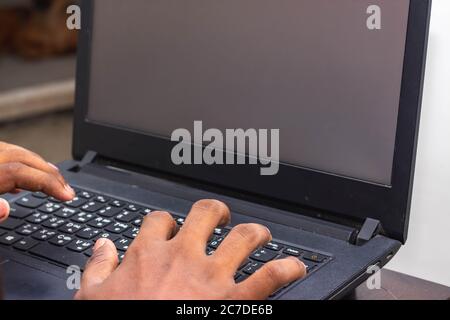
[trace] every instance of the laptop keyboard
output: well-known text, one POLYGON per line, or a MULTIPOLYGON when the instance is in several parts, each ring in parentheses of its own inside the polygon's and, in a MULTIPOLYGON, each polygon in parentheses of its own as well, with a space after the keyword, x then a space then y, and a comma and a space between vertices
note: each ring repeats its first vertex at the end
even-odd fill
MULTIPOLYGON (((11 204, 10 218, 0 225, 0 246, 30 254, 56 264, 64 266, 76 265, 83 268, 91 255, 95 241, 101 238, 107 238, 114 242, 117 248, 120 262, 124 257, 125 253, 137 235, 144 218, 147 214, 151 213, 154 209, 81 189, 75 188, 77 195, 73 200, 63 203, 40 192, 27 194, 11 204)), ((235 276, 235 282, 242 282, 265 264, 270 261, 291 256, 299 258, 307 267, 308 276, 332 258, 328 256, 285 244, 281 241, 274 241, 257 250, 241 265, 235 276)), ((205 254, 212 255, 232 228, 216 228, 207 246, 205 254)), ((185 218, 181 216, 173 216, 179 226, 183 225, 185 218)))

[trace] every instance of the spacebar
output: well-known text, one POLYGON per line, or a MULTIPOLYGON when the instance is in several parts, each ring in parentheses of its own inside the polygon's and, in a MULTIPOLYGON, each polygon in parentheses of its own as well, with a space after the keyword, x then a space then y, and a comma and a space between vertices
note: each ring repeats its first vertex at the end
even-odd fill
POLYGON ((48 259, 54 262, 56 262, 65 266, 78 266, 82 271, 88 259, 89 258, 84 255, 80 253, 75 253, 70 251, 65 248, 57 247, 46 243, 44 244, 40 244, 29 251, 32 254, 44 258, 48 259))

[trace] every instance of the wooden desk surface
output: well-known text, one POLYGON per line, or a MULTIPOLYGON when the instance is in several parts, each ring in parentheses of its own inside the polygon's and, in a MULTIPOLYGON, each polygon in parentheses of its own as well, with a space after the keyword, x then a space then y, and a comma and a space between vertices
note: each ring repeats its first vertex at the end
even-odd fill
POLYGON ((450 288, 442 285, 427 281, 389 270, 382 269, 381 272, 381 289, 369 290, 365 282, 359 287, 346 299, 359 300, 450 300, 450 288))

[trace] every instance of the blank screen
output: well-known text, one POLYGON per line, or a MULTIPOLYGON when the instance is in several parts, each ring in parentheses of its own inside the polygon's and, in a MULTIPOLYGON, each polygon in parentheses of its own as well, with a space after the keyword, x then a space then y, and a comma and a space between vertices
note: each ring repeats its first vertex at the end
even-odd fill
POLYGON ((204 128, 280 129, 280 161, 286 164, 390 186, 393 162, 409 6, 408 0, 96 0, 94 13, 88 119, 94 121, 170 138, 174 129, 185 128, 192 132, 194 120, 202 120, 204 128), (380 29, 369 29, 367 23, 371 15, 367 11, 372 4, 381 8, 380 29))

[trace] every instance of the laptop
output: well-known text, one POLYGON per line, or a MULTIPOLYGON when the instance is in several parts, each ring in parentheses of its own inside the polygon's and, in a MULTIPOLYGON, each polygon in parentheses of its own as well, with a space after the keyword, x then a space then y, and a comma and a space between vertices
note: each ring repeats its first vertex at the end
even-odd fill
POLYGON ((168 210, 181 226, 194 201, 206 198, 220 199, 232 209, 232 225, 216 229, 204 252, 211 255, 232 227, 241 223, 261 223, 272 231, 273 241, 254 252, 235 274, 236 282, 243 281, 270 260, 292 255, 300 259, 309 267, 307 276, 273 294, 269 299, 337 299, 345 297, 377 270, 387 264, 406 241, 413 181, 431 1, 425 0, 295 0, 250 0, 228 1, 194 0, 94 0, 81 2, 82 28, 80 33, 72 159, 59 164, 60 169, 78 194, 73 201, 62 203, 41 193, 24 193, 4 196, 12 206, 11 218, 0 226, 0 250, 4 298, 9 299, 71 299, 75 293, 67 285, 69 265, 83 267, 91 254, 94 241, 102 236, 115 241, 121 259, 138 233, 143 217, 154 210, 168 210))

